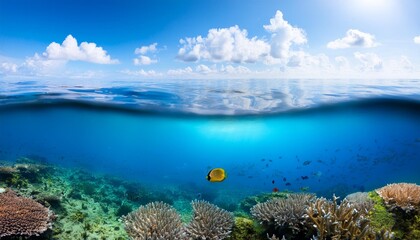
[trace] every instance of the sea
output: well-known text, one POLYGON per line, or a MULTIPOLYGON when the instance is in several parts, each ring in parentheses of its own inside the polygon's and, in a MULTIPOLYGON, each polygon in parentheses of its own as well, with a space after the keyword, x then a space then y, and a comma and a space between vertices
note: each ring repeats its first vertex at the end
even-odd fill
POLYGON ((80 169, 93 175, 97 174, 136 182, 153 189, 181 189, 199 198, 211 192, 220 201, 238 201, 248 196, 276 191, 307 192, 331 198, 333 194, 344 197, 349 193, 370 191, 391 183, 406 182, 420 184, 420 80, 308 79, 193 80, 189 79, 167 80, 111 81, 86 81, 82 84, 69 80, 0 80, 0 160, 11 161, 24 157, 38 158, 50 164, 70 169, 80 169), (227 178, 220 182, 210 182, 205 178, 213 168, 224 168, 227 178))

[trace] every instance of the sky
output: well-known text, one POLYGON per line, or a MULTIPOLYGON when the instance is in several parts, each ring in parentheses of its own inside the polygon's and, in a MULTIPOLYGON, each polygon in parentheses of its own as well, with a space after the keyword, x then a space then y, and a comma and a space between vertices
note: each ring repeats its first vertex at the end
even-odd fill
POLYGON ((0 0, 0 79, 71 79, 82 81, 93 79, 105 80, 180 79, 252 79, 256 78, 273 79, 306 78, 381 78, 420 79, 420 1, 415 0, 211 0, 26 0, 0 0))

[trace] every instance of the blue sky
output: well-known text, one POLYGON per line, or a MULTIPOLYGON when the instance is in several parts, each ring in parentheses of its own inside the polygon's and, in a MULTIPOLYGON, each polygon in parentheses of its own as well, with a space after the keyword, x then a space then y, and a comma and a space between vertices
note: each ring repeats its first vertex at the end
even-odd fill
POLYGON ((149 78, 210 78, 413 78, 420 78, 420 2, 416 0, 315 0, 311 1, 303 0, 234 0, 230 1, 154 0, 147 1, 109 0, 80 1, 72 0, 0 0, 0 77, 4 79, 29 78, 71 78, 85 80, 90 78, 105 79, 124 79, 133 80, 149 78))

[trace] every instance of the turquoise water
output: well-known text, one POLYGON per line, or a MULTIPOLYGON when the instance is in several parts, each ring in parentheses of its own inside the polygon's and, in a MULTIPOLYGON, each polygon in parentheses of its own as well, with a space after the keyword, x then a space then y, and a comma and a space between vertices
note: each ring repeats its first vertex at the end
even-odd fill
POLYGON ((399 99, 394 97, 346 101, 269 114, 241 115, 199 115, 180 113, 165 114, 161 112, 140 111, 114 106, 89 104, 82 102, 43 101, 20 104, 5 104, 0 110, 0 159, 15 159, 21 156, 39 157, 51 163, 72 167, 76 166, 97 173, 103 173, 138 181, 156 188, 173 185, 180 186, 199 195, 209 191, 216 191, 223 196, 241 197, 262 192, 270 192, 275 188, 282 190, 315 192, 319 195, 329 197, 334 193, 341 196, 358 191, 368 191, 392 182, 403 182, 420 183, 420 103, 416 100, 399 99), (226 168, 228 176, 223 183, 210 183, 204 178, 209 170, 216 167, 226 168))

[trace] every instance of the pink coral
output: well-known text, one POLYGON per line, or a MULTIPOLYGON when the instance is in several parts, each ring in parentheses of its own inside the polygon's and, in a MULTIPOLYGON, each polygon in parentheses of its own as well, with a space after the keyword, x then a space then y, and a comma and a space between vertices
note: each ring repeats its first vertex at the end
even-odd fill
POLYGON ((5 192, 0 194, 0 237, 11 236, 37 236, 41 234, 51 227, 52 216, 52 212, 47 208, 31 199, 18 196, 13 190, 8 190, 5 192))

